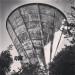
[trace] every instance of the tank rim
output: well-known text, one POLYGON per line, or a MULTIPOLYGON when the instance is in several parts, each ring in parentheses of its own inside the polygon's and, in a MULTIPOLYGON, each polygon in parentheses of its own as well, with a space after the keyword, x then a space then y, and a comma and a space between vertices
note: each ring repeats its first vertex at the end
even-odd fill
POLYGON ((7 27, 7 22, 9 18, 13 13, 14 12, 18 9, 19 9, 25 6, 32 5, 43 5, 54 8, 55 9, 61 13, 64 17, 66 19, 67 19, 64 13, 59 9, 51 5, 44 3, 27 3, 29 4, 25 4, 20 6, 16 8, 12 11, 11 12, 8 16, 6 20, 6 29, 7 27))

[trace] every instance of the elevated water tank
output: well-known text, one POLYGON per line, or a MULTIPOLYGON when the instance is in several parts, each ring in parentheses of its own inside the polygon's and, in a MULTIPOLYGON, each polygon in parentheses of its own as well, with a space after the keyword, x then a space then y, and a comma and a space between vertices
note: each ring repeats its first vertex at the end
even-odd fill
POLYGON ((13 11, 10 14, 7 19, 6 23, 6 27, 9 34, 11 38, 13 43, 19 54, 20 55, 24 56, 23 57, 22 63, 29 63, 29 62, 33 64, 35 64, 37 62, 45 64, 44 50, 44 46, 48 44, 48 42, 52 40, 52 35, 54 35, 54 32, 58 31, 60 29, 62 20, 67 18, 65 16, 59 9, 58 9, 50 5, 39 3, 32 3, 28 4, 21 6, 17 8, 13 11))

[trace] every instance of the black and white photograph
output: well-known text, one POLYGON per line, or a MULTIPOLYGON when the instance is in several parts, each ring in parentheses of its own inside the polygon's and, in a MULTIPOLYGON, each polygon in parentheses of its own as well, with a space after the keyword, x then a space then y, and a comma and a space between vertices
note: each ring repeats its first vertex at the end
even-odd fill
POLYGON ((0 0, 0 75, 75 75, 75 0, 0 0))

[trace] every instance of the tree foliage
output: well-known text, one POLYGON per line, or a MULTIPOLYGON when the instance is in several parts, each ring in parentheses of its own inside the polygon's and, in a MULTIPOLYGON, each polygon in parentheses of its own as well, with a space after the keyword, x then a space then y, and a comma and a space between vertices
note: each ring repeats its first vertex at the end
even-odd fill
POLYGON ((9 50, 5 50, 7 51, 2 51, 2 53, 0 55, 0 73, 1 75, 5 75, 6 73, 6 72, 10 71, 10 66, 12 62, 13 61, 9 50))
MULTIPOLYGON (((65 48, 62 49, 62 51, 61 51, 54 57, 53 61, 49 64, 49 75, 75 75, 75 24, 71 23, 68 25, 67 29, 68 28, 65 32, 68 32, 64 34, 66 37, 65 38, 67 38, 68 41, 72 44, 70 46, 67 46, 65 45, 65 48), (70 37, 72 37, 72 40, 69 39, 70 37)), ((64 31, 63 31, 64 32, 64 31)))
POLYGON ((19 60, 22 61, 23 60, 23 56, 19 55, 20 56, 16 56, 15 55, 14 60, 19 61, 19 60))
POLYGON ((49 70, 50 71, 50 75, 75 75, 75 45, 71 46, 68 46, 65 48, 56 56, 55 57, 53 60, 53 62, 51 62, 49 70))
POLYGON ((38 75, 38 69, 41 67, 36 63, 37 64, 32 64, 26 63, 28 64, 24 64, 26 65, 21 67, 23 68, 19 70, 21 71, 15 72, 11 75, 38 75))

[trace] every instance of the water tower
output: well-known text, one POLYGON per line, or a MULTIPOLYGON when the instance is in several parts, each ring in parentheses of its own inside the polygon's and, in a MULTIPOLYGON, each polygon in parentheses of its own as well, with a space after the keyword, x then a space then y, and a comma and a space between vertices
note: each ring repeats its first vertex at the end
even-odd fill
MULTIPOLYGON (((29 3, 31 4, 26 4, 19 7, 12 11, 8 17, 6 23, 6 27, 8 32, 15 47, 19 54, 19 55, 23 56, 23 61, 22 59, 21 63, 29 63, 36 64, 34 63, 39 62, 40 66, 41 64, 46 65, 45 57, 44 52, 44 46, 48 44, 51 41, 53 44, 54 33, 60 29, 62 20, 67 18, 65 16, 59 9, 58 9, 53 6, 47 4, 37 3, 29 3)), ((52 51, 50 48, 50 57, 52 52, 52 51)))

